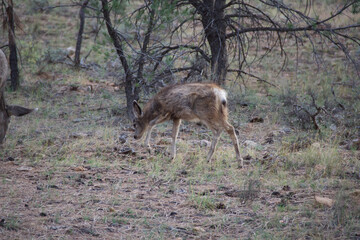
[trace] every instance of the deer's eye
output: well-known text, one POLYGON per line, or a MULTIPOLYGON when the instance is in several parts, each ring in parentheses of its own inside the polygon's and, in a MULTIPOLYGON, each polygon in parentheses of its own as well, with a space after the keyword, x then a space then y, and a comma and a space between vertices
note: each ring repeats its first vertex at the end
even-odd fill
POLYGON ((136 123, 135 124, 134 122, 133 127, 136 128, 136 123))

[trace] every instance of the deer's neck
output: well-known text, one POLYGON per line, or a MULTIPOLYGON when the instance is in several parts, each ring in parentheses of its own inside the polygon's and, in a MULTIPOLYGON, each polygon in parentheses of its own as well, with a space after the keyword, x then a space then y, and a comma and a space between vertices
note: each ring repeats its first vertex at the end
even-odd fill
POLYGON ((160 116, 162 113, 162 108, 160 104, 156 101, 153 99, 151 99, 146 105, 144 109, 144 119, 146 119, 146 122, 149 123, 160 116))

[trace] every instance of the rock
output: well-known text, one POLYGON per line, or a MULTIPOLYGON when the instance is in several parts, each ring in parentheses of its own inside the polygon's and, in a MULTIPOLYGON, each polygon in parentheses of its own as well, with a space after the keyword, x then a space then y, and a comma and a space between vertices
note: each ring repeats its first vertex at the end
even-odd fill
POLYGON ((201 227, 195 227, 192 229, 196 232, 206 232, 205 229, 204 229, 201 227))
POLYGON ((292 132, 292 129, 287 127, 283 127, 280 129, 280 133, 281 132, 285 134, 288 134, 292 132))
POLYGON ((253 141, 249 140, 245 140, 247 141, 244 141, 244 145, 247 147, 254 148, 257 146, 257 143, 253 141))
POLYGON ((66 49, 67 55, 67 57, 71 59, 73 61, 74 61, 75 55, 75 50, 77 50, 73 47, 71 46, 66 49))
POLYGON ((319 142, 315 142, 310 145, 314 148, 319 149, 320 149, 321 146, 319 142))
POLYGON ((73 133, 68 137, 73 138, 80 138, 78 139, 83 138, 84 138, 90 135, 86 133, 73 133))
POLYGON ((88 119, 82 118, 78 118, 71 121, 75 123, 86 121, 88 119))
POLYGON ((71 46, 66 49, 68 55, 72 55, 75 54, 75 48, 71 46))
POLYGON ((19 171, 30 171, 33 169, 30 167, 22 166, 16 169, 19 171))
POLYGON ((192 145, 198 145, 202 147, 209 147, 211 146, 211 142, 206 140, 193 140, 191 141, 190 141, 192 145))
POLYGON ((125 148, 120 149, 119 153, 121 154, 130 155, 135 155, 136 153, 132 148, 128 147, 123 147, 125 148))
POLYGON ((329 207, 332 207, 334 203, 334 200, 329 198, 317 196, 315 196, 315 201, 320 204, 323 205, 325 205, 329 207))
POLYGON ((119 138, 119 142, 122 144, 126 143, 128 137, 127 134, 121 133, 123 134, 120 134, 119 138))
POLYGON ((72 170, 77 171, 85 171, 88 170, 83 167, 83 166, 80 166, 76 167, 72 170))

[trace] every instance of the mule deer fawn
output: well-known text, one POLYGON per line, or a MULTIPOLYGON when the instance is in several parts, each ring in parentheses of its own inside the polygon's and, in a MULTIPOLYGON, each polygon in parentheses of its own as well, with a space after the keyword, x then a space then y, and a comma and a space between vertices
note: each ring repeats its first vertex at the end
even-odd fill
POLYGON ((4 92, 5 84, 8 73, 8 66, 6 57, 2 50, 0 50, 0 145, 4 142, 5 136, 7 131, 11 116, 22 116, 27 114, 33 111, 33 109, 28 109, 23 107, 17 106, 12 106, 6 105, 6 104, 4 96, 4 92))
POLYGON ((133 110, 135 117, 133 122, 135 130, 134 139, 140 139, 147 130, 147 135, 145 141, 145 145, 150 148, 149 142, 152 130, 155 125, 169 120, 173 120, 172 139, 171 155, 174 160, 176 154, 176 141, 181 120, 192 121, 200 121, 209 127, 212 131, 214 135, 209 152, 206 160, 210 162, 212 157, 221 133, 224 129, 229 134, 235 149, 236 157, 240 167, 243 167, 243 160, 240 155, 238 141, 234 128, 228 121, 227 94, 225 90, 214 84, 200 83, 189 83, 187 84, 179 84, 166 87, 160 90, 145 106, 143 111, 135 100, 133 103, 133 110))

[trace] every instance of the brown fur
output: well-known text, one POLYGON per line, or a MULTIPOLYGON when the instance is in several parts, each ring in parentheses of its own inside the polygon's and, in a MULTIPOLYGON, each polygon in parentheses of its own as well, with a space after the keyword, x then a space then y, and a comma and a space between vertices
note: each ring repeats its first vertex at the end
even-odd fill
POLYGON ((228 111, 226 99, 222 99, 218 94, 215 94, 214 89, 218 89, 219 91, 223 91, 220 87, 214 84, 200 83, 191 83, 187 84, 179 84, 166 87, 162 89, 145 105, 143 113, 135 101, 134 106, 134 112, 137 117, 134 121, 136 130, 134 138, 141 138, 145 131, 148 130, 146 141, 147 146, 149 140, 152 127, 157 124, 171 119, 174 123, 173 132, 173 146, 172 153, 174 158, 176 153, 175 145, 178 132, 178 128, 182 120, 190 121, 195 120, 199 120, 207 125, 214 133, 214 138, 209 152, 208 159, 210 161, 220 134, 224 129, 228 132, 233 142, 238 160, 242 162, 239 151, 237 138, 233 126, 228 123, 228 111))
POLYGON ((8 67, 7 60, 4 53, 0 50, 0 146, 3 142, 7 131, 11 116, 22 116, 27 114, 33 111, 32 109, 29 109, 17 106, 10 106, 6 105, 4 94, 5 83, 8 75, 8 67))

